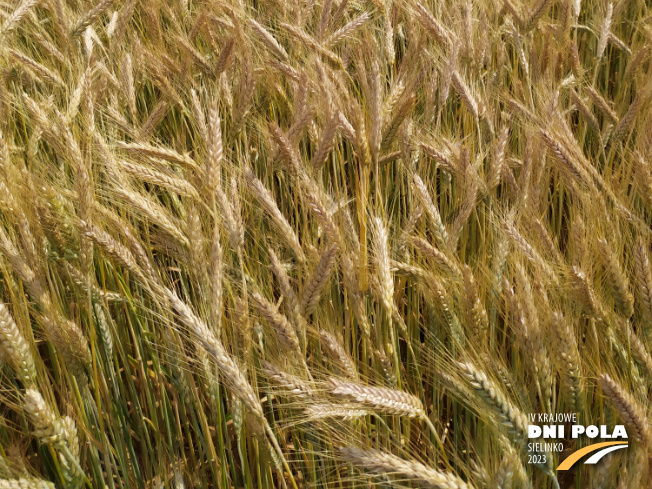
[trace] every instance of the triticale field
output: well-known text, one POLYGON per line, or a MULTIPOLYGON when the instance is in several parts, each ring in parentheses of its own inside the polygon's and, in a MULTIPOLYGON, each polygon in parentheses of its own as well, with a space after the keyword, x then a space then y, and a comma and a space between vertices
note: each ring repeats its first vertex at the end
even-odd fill
POLYGON ((0 489, 356 489, 371 488, 506 489, 652 489, 652 3, 639 0, 0 0, 0 489), (595 464, 585 457, 566 471, 558 466, 591 444, 621 442, 595 464), (556 438, 535 438, 532 431, 546 425, 565 425, 556 438))

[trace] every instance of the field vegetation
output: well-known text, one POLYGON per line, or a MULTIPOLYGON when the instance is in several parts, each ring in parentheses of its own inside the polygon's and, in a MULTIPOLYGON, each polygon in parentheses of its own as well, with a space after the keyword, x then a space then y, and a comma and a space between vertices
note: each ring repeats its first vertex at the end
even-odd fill
POLYGON ((646 0, 370 0, 4 0, 0 6, 0 489, 322 488, 417 487, 448 489, 652 488, 652 123, 652 6, 646 0), (531 465, 527 445, 528 413, 576 413, 582 425, 626 425, 630 445, 595 464, 557 473, 559 462, 592 439, 565 440, 565 452, 538 453, 531 465))

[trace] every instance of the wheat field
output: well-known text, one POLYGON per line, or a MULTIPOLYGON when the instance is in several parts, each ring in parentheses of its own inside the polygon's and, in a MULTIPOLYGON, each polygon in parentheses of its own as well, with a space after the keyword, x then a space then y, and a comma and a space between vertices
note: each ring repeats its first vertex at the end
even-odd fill
POLYGON ((7 0, 0 2, 0 489, 324 488, 415 487, 454 489, 652 488, 652 5, 646 0, 197 0, 7 0), (563 452, 528 449, 528 414, 574 412, 583 425, 625 425, 629 445, 593 465, 579 464, 564 472, 555 470, 565 457, 593 440, 566 438, 563 452))

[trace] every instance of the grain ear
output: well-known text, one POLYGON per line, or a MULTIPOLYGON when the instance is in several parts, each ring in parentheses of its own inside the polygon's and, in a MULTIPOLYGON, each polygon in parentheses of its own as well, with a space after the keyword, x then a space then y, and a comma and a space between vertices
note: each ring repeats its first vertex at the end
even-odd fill
POLYGON ((599 380, 605 395, 609 401, 614 407, 627 426, 632 432, 632 437, 645 445, 649 440, 650 434, 649 423, 646 418, 644 410, 638 404, 622 387, 607 374, 602 374, 599 380))
POLYGON ((421 487, 437 489, 472 489, 463 480, 454 475, 439 471, 431 468, 415 460, 405 460, 391 454, 373 450, 366 450, 350 447, 340 448, 340 455, 344 460, 369 472, 380 476, 391 474, 413 481, 421 487))
POLYGON ((33 385, 36 380, 36 374, 35 361, 30 348, 22 332, 21 332, 5 304, 0 303, 0 347, 14 368, 24 384, 29 385, 33 385))
POLYGON ((361 384, 348 381, 344 381, 333 377, 327 381, 327 388, 334 396, 356 402, 363 406, 379 411, 400 416, 415 417, 421 417, 425 415, 422 403, 419 398, 408 393, 398 390, 368 386, 361 384))

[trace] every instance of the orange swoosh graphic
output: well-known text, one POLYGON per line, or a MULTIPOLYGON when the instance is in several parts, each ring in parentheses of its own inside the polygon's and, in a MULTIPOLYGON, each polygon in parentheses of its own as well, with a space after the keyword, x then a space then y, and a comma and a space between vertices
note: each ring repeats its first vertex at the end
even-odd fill
POLYGON ((588 454, 595 451, 605 447, 616 445, 626 445, 629 443, 620 441, 621 442, 606 442, 594 444, 585 447, 575 452, 564 460, 557 468, 558 471, 563 470, 567 470, 571 468, 579 459, 588 454))

